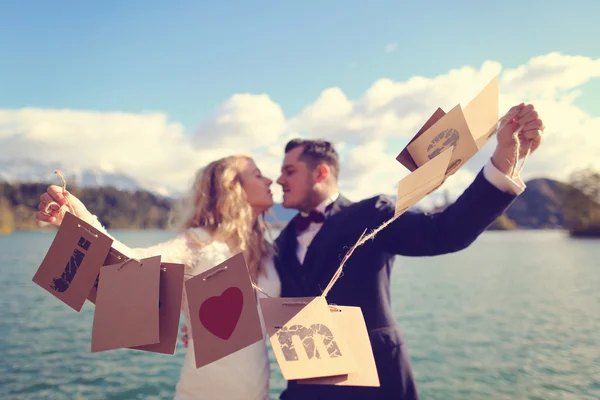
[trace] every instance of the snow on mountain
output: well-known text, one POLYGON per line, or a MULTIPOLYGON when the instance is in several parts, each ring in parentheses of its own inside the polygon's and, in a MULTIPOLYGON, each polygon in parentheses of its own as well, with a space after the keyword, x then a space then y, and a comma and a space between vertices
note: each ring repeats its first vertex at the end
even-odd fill
MULTIPOLYGON (((60 170, 68 185, 76 185, 80 187, 94 187, 111 186, 121 190, 146 190, 160 197, 175 199, 183 195, 183 192, 175 190, 163 186, 143 187, 136 179, 121 173, 101 168, 70 168, 55 164, 46 164, 31 160, 19 159, 17 160, 0 160, 0 182, 17 183, 44 183, 60 185, 60 179, 54 174, 54 170, 60 170)), ((267 221, 272 222, 276 220, 284 222, 288 221, 299 212, 292 209, 285 209, 281 204, 276 203, 271 211, 275 218, 268 216, 267 221)), ((410 209, 417 211, 417 206, 410 209)))
POLYGON ((75 184, 81 187, 90 187, 111 186, 123 190, 127 190, 144 189, 135 179, 126 175, 115 172, 103 170, 102 168, 70 168, 55 164, 50 165, 30 160, 20 159, 14 160, 0 160, 0 182, 17 183, 26 183, 39 182, 55 184, 60 184, 60 180, 53 171, 58 168, 68 184, 75 184))

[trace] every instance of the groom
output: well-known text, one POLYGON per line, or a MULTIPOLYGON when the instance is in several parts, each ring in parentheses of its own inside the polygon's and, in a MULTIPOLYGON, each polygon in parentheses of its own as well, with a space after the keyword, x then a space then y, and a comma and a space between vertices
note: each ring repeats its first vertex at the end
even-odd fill
MULTIPOLYGON (((376 388, 300 384, 291 380, 280 399, 419 399, 408 353, 399 328, 393 316, 390 303, 390 277, 395 255, 414 256, 430 256, 456 252, 469 246, 511 203, 525 188, 520 178, 512 179, 508 176, 516 162, 515 153, 516 142, 513 135, 518 126, 517 121, 502 126, 497 133, 498 143, 492 157, 457 201, 442 212, 433 214, 407 212, 380 232, 375 238, 357 249, 345 265, 343 275, 332 288, 327 297, 329 303, 361 307, 367 326, 381 386, 376 388)), ((342 258, 367 227, 371 231, 394 216, 395 204, 391 198, 381 195, 353 203, 338 192, 338 178, 340 169, 337 152, 327 141, 294 139, 287 144, 281 175, 277 182, 283 187, 283 206, 301 211, 283 230, 276 240, 278 255, 275 261, 282 285, 282 297, 300 297, 319 296, 330 281, 342 258)), ((507 115, 515 115, 523 128, 520 135, 521 149, 528 145, 533 152, 540 145, 542 124, 532 106, 522 104, 511 109, 507 115)))

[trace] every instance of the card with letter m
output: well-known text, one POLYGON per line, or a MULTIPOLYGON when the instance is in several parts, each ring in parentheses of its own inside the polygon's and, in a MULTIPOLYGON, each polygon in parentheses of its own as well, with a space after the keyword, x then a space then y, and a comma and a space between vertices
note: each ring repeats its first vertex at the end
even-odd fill
POLYGON ((55 237, 47 253, 32 280, 35 283, 75 310, 79 312, 87 298, 89 293, 113 243, 112 239, 71 213, 67 212, 55 237))
POLYGON ((346 335, 332 319, 330 309, 324 297, 313 297, 309 298, 263 298, 259 300, 267 332, 276 359, 285 380, 293 380, 343 375, 356 372, 358 368, 355 357, 347 342, 346 335))

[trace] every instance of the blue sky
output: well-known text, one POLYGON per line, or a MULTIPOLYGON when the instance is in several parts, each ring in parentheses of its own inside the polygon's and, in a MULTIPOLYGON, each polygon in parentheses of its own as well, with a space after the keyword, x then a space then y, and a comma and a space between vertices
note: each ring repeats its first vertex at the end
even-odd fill
MULTIPOLYGON (((268 93, 283 109, 286 116, 296 114, 328 87, 338 86, 351 98, 359 97, 377 78, 404 80, 415 75, 434 76, 464 65, 478 66, 487 59, 499 61, 506 68, 526 63, 530 57, 555 51, 594 58, 600 57, 599 28, 600 3, 595 1, 463 1, 426 3, 391 1, 368 2, 350 1, 255 2, 129 1, 82 2, 78 1, 45 2, 3 1, 0 9, 0 108, 34 107, 133 112, 158 110, 192 130, 219 104, 235 93, 268 93), (383 50, 389 43, 397 43, 397 49, 389 54, 383 50)), ((590 113, 600 101, 600 82, 588 83, 578 104, 590 113)))
MULTIPOLYGON (((0 0, 0 159, 16 171, 25 170, 20 163, 42 162, 44 170, 97 168, 130 176, 144 187, 166 193, 185 188, 192 173, 208 161, 235 152, 247 152, 257 159, 263 172, 276 179, 280 171, 284 143, 295 134, 324 138, 335 142, 343 162, 341 185, 348 198, 359 199, 378 193, 392 193, 399 179, 409 172, 394 159, 438 105, 448 109, 473 97, 502 68, 499 113, 522 101, 534 102, 547 127, 544 148, 532 156, 523 172, 523 178, 548 177, 564 180, 571 171, 590 165, 600 168, 600 110, 600 63, 599 28, 600 2, 541 0, 427 2, 387 1, 222 2, 134 0, 87 2, 65 0, 58 2, 0 0), (409 80, 418 75, 429 79, 409 80)), ((469 184, 493 151, 493 141, 443 185, 455 196, 469 184)))

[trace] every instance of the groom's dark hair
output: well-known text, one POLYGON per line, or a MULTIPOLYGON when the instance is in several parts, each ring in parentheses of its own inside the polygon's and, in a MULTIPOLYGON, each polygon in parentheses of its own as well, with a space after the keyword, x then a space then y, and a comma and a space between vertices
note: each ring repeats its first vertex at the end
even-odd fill
POLYGON ((324 140, 312 140, 296 138, 289 141, 285 148, 285 153, 286 153, 300 146, 304 146, 299 159, 307 163, 307 164, 313 171, 319 164, 323 163, 327 164, 330 168, 334 177, 338 180, 339 172, 339 160, 338 155, 332 143, 324 140))

